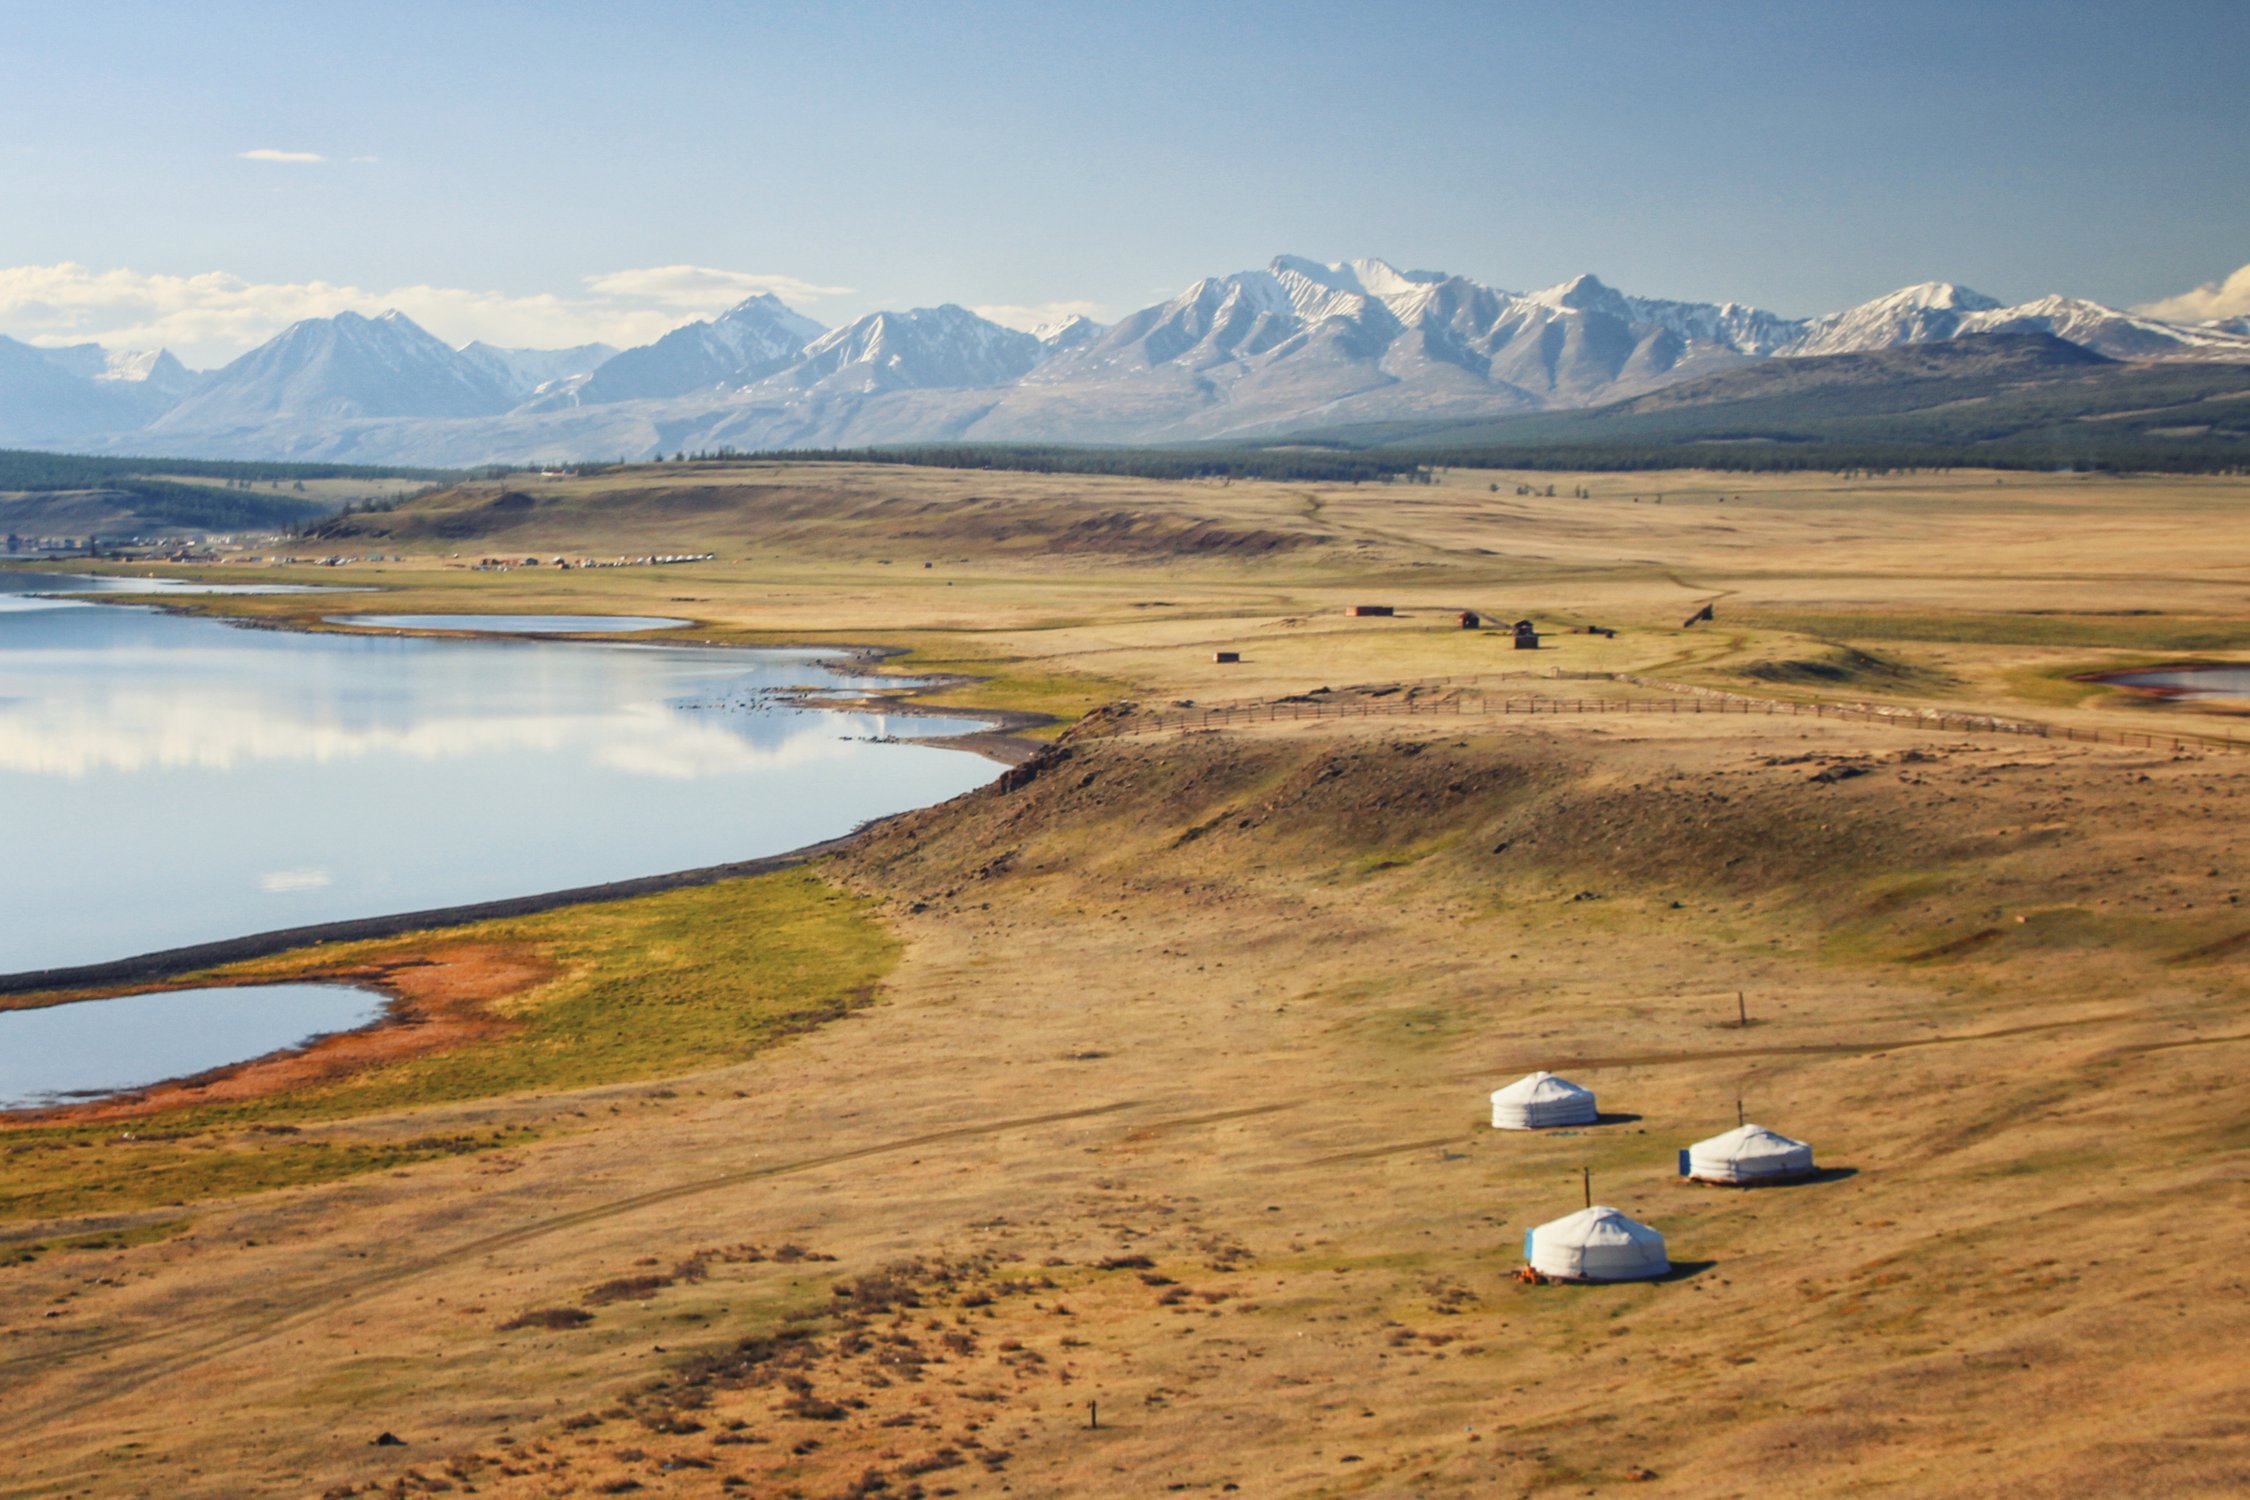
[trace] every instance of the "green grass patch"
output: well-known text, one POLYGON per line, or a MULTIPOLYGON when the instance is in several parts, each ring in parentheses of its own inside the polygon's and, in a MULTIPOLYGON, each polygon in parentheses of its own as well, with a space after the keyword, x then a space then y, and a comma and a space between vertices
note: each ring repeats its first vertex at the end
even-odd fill
POLYGON ((1455 830, 1413 843, 1367 849, 1344 858, 1337 868, 1336 877, 1347 884, 1391 870, 1412 866, 1459 843, 1462 835, 1455 830))
MULTIPOLYGON (((0 1222, 70 1213, 116 1211, 268 1191, 524 1143, 538 1134, 531 1126, 358 1140, 304 1126, 488 1098, 657 1079, 733 1063, 867 1003, 896 962, 900 944, 874 918, 870 904, 806 868, 609 904, 599 904, 446 930, 439 943, 485 942, 517 948, 551 964, 555 976, 496 1005, 514 1029, 455 1049, 380 1065, 351 1076, 260 1099, 199 1106, 128 1124, 41 1126, 0 1134, 0 1222)), ((412 937, 308 950, 211 972, 211 980, 283 979, 309 968, 381 964, 428 947, 428 937, 412 937)))
POLYGON ((912 676, 958 676, 975 679, 916 699, 926 707, 1047 714, 1055 722, 1026 732, 1028 738, 1052 738, 1101 705, 1134 695, 1126 684, 1089 674, 1052 671, 1030 663, 960 654, 957 642, 915 645, 886 664, 886 671, 912 676))
POLYGON ((295 1187, 523 1143, 533 1132, 519 1128, 413 1138, 389 1142, 301 1141, 271 1142, 196 1131, 178 1138, 128 1139, 111 1126, 35 1132, 0 1147, 0 1222, 18 1222, 70 1215, 128 1212, 295 1187))
POLYGON ((1943 674, 1920 665, 1846 645, 1835 647, 1818 655, 1762 660, 1739 667, 1732 675, 1757 686, 1803 687, 1816 689, 1843 688, 1878 691, 1907 692, 1929 690, 1948 685, 1950 680, 1943 674))
POLYGON ((175 1218, 124 1228, 0 1245, 0 1269, 26 1264, 48 1255, 60 1253, 125 1249, 163 1241, 184 1230, 191 1221, 185 1218, 175 1218))
POLYGON ((1984 612, 1868 612, 1784 611, 1745 609, 1730 614, 1728 622, 1843 643, 1863 641, 1922 641, 1957 644, 2119 649, 2176 652, 2250 649, 2250 620, 2134 611, 2111 613, 1984 612))
MULTIPOLYGON (((520 1028, 503 1038, 381 1067, 293 1097, 212 1110, 210 1120, 332 1118, 534 1091, 545 1092, 659 1078, 745 1060, 786 1037, 811 1029, 870 1001, 899 956, 900 944, 874 917, 872 904, 806 868, 606 904, 597 904, 448 930, 444 940, 524 944, 560 969, 559 976, 499 1006, 520 1028)), ((321 951, 322 964, 378 961, 411 945, 398 939, 321 951)), ((299 953, 225 971, 228 977, 279 976, 302 968, 307 956, 299 953)))

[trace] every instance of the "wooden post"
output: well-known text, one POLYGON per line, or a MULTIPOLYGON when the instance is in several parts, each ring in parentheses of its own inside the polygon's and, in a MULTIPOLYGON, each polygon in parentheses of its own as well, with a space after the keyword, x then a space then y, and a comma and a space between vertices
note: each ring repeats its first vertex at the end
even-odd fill
POLYGON ((1745 1124, 1744 1108, 1742 1100, 1738 1096, 1737 1103, 1737 1107, 1738 1129, 1745 1124))
POLYGON ((1089 1429, 1098 1429, 1098 1403, 1093 1400, 1088 1400, 1089 1429))
POLYGON ((1582 1167, 1582 1181, 1584 1192, 1584 1199, 1585 1207, 1591 1209, 1590 1174, 1590 1168, 1582 1167))
POLYGON ((1738 1028, 1746 1028, 1747 1024, 1746 1003, 1744 992, 1738 991, 1738 1028))

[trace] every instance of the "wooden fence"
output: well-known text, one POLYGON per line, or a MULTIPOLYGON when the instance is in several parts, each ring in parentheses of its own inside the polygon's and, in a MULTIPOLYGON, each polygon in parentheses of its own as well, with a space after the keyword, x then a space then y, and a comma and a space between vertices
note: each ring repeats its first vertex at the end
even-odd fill
POLYGON ((1646 699, 1493 696, 1457 691, 1445 697, 1398 696, 1337 702, 1278 701, 1221 704, 1158 712, 1087 725, 1082 732, 1125 736, 1224 728, 1266 723, 1380 717, 1488 717, 1632 714, 1809 717, 1950 732, 1997 733, 2158 749, 2241 752, 2250 746, 2224 737, 2054 726, 2033 721, 1866 704, 1851 705, 1771 699, 1640 681, 1636 685, 1665 687, 1673 696, 1646 699))

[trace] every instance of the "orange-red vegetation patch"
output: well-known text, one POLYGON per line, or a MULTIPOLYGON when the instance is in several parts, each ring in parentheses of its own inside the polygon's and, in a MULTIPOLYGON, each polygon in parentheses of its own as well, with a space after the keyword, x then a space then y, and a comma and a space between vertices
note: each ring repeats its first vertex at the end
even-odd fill
MULTIPOLYGON (((381 1021, 360 1030, 321 1038, 304 1047, 238 1063, 110 1098, 48 1110, 14 1113, 0 1120, 0 1128, 133 1119, 185 1107, 242 1102, 338 1081, 360 1071, 505 1035, 520 1024, 493 1012, 493 1003, 552 978, 556 965, 522 945, 491 942, 460 942, 400 950, 376 961, 320 966, 264 974, 241 983, 350 983, 386 993, 392 999, 381 1021)), ((210 987, 184 984, 165 988, 210 987)))

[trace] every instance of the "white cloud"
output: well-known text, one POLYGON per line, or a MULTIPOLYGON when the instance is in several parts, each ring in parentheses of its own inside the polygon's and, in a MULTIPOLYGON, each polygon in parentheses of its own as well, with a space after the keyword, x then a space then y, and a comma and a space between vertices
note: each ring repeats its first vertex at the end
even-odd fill
POLYGON ((256 282, 218 271, 185 276, 65 263, 0 268, 0 332, 43 347, 97 341, 113 348, 168 348, 192 366, 224 363, 296 321, 350 310, 371 314, 394 307, 455 345, 481 339, 506 346, 552 348, 599 341, 622 347, 648 342, 684 322, 716 314, 758 291, 771 291, 793 305, 849 292, 794 277, 684 266, 624 270, 585 278, 583 292, 526 294, 425 285, 376 289, 326 281, 256 282))
POLYGON ((970 310, 979 316, 1007 327, 1028 331, 1059 324, 1074 316, 1081 316, 1098 321, 1102 320, 1100 305, 1088 301, 1070 300, 1031 305, 1002 304, 973 306, 970 310))
POLYGON ((322 154, 310 152, 281 150, 270 148, 258 148, 239 153, 239 158, 250 161, 291 164, 311 164, 324 162, 326 158, 322 154))
POLYGON ((586 278, 587 288, 598 294, 685 308, 722 310, 756 294, 769 293, 791 304, 850 294, 852 288, 820 285, 787 275, 739 272, 689 265, 677 265, 620 271, 586 278))
POLYGON ((2207 283, 2187 292, 2138 307, 2133 310, 2148 315, 2179 322, 2201 322, 2250 314, 2250 265, 2244 265, 2222 281, 2207 283))

